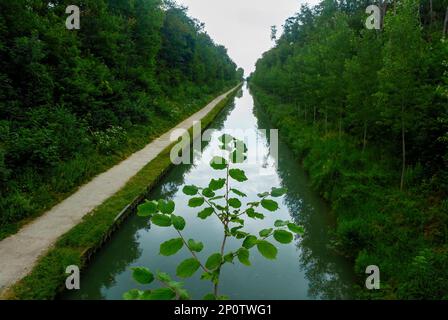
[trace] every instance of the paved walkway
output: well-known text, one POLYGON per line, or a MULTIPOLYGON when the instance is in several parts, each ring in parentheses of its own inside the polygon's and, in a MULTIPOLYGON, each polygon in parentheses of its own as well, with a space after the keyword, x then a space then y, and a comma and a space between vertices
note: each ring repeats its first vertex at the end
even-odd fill
POLYGON ((193 126, 193 122, 200 120, 205 116, 235 88, 215 99, 205 107, 169 131, 150 143, 145 147, 109 170, 97 176, 91 181, 83 186, 72 195, 21 229, 18 233, 0 241, 0 293, 11 286, 29 273, 37 261, 56 241, 62 235, 67 232, 82 221, 83 217, 116 193, 125 186, 127 182, 147 164, 155 158, 167 147, 172 143, 170 138, 173 131, 180 128, 188 129, 193 126))

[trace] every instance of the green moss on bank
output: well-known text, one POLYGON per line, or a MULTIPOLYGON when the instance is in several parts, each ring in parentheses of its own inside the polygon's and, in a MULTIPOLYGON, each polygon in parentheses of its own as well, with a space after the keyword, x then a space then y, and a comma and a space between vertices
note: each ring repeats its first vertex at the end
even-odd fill
MULTIPOLYGON (((3 298, 23 300, 41 300, 54 299, 63 288, 66 279, 65 268, 69 265, 77 265, 81 268, 85 266, 90 255, 103 244, 105 240, 117 226, 115 219, 124 208, 151 189, 163 176, 171 166, 170 153, 172 146, 169 146, 127 183, 125 187, 85 217, 82 222, 60 238, 52 249, 39 260, 31 273, 16 284, 5 294, 3 298)), ((202 128, 205 129, 225 106, 232 100, 237 90, 235 90, 202 119, 202 128)))

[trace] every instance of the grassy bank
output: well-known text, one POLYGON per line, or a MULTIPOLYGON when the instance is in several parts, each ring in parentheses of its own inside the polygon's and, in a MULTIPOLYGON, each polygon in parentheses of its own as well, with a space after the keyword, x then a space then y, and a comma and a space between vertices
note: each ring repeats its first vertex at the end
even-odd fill
MULTIPOLYGON (((178 123, 190 116, 217 96, 220 92, 204 95, 200 98, 190 99, 187 108, 183 106, 181 101, 174 101, 168 102, 177 112, 167 116, 156 116, 146 125, 136 125, 125 131, 119 129, 115 131, 111 130, 98 136, 97 147, 82 150, 77 157, 60 163, 48 170, 41 172, 26 172, 16 177, 15 182, 20 188, 20 192, 13 191, 1 197, 0 207, 4 209, 0 221, 0 240, 16 232, 24 225, 48 210, 77 190, 79 186, 89 181, 98 174, 105 171, 120 162, 152 141, 171 128, 174 123, 178 123)), ((230 90, 229 86, 224 91, 230 90)))
MULTIPOLYGON (((104 242, 117 227, 123 219, 116 219, 118 214, 125 208, 124 214, 130 214, 141 199, 163 176, 171 166, 170 153, 171 147, 167 147, 158 157, 148 164, 134 177, 128 182, 124 188, 84 218, 82 222, 60 238, 53 248, 39 260, 31 273, 11 288, 3 297, 9 299, 53 299, 64 287, 66 277, 65 268, 69 265, 76 265, 81 268, 85 266, 91 256, 104 242)), ((237 91, 234 91, 211 111, 202 121, 203 130, 207 127, 217 115, 233 98, 237 91)))
POLYGON ((334 248, 353 260, 357 276, 358 298, 373 299, 448 299, 448 207, 448 200, 421 180, 422 168, 415 166, 407 170, 406 179, 407 188, 400 192, 400 164, 396 160, 396 155, 384 152, 378 147, 371 145, 363 152, 359 141, 351 136, 331 130, 326 133, 322 124, 309 122, 297 117, 297 108, 290 104, 283 102, 278 98, 252 86, 257 105, 266 112, 280 131, 281 135, 289 145, 310 175, 312 187, 328 201, 337 218, 337 226, 334 232, 334 248), (381 272, 381 290, 369 291, 365 289, 364 284, 366 277, 365 270, 368 265, 377 265, 381 272))

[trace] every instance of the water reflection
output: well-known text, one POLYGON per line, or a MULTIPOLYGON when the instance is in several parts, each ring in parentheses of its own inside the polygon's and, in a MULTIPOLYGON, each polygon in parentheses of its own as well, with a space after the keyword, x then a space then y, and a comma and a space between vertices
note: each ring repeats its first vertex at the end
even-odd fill
MULTIPOLYGON (((275 245, 279 248, 278 261, 269 261, 260 256, 256 250, 250 252, 253 267, 249 268, 237 263, 223 268, 221 292, 235 299, 336 299, 347 297, 350 281, 344 261, 335 257, 327 247, 328 241, 329 215, 324 203, 309 190, 305 175, 286 146, 280 142, 278 168, 269 153, 269 138, 261 131, 257 131, 257 142, 262 147, 254 149, 263 161, 256 165, 250 164, 241 165, 249 178, 249 182, 240 187, 249 195, 247 202, 255 201, 259 192, 268 190, 272 187, 283 186, 289 189, 288 194, 281 200, 279 213, 268 214, 265 221, 249 221, 245 227, 245 231, 256 233, 260 230, 272 225, 276 219, 288 220, 292 218, 306 227, 306 235, 291 245, 275 245)), ((160 270, 174 275, 177 264, 190 256, 188 252, 182 252, 172 257, 162 257, 158 255, 160 243, 176 236, 174 231, 158 227, 150 228, 146 219, 131 216, 109 242, 94 258, 91 264, 82 274, 81 290, 63 294, 63 299, 120 299, 125 291, 138 287, 132 280, 130 269, 133 266, 146 266, 155 271, 160 270)), ((187 198, 180 190, 184 184, 206 185, 211 177, 216 178, 216 173, 208 165, 208 157, 219 148, 215 140, 226 129, 269 129, 270 125, 267 117, 254 107, 252 97, 246 88, 235 98, 235 103, 224 110, 213 123, 212 128, 217 129, 210 143, 203 142, 204 151, 203 155, 195 155, 193 165, 181 165, 174 168, 149 195, 150 199, 171 198, 176 202, 176 214, 181 215, 188 221, 185 237, 203 241, 207 247, 199 255, 201 259, 206 259, 210 254, 219 251, 219 243, 216 239, 216 234, 222 234, 222 227, 219 222, 209 219, 205 225, 196 216, 198 211, 187 206, 187 198)), ((200 272, 194 277, 185 281, 186 287, 195 299, 199 299, 211 291, 210 284, 200 280, 200 272)), ((238 248, 241 244, 237 240, 228 242, 228 251, 238 248)))
MULTIPOLYGON (((317 299, 346 299, 351 296, 352 284, 352 275, 348 261, 336 255, 329 246, 331 229, 334 224, 333 218, 327 205, 311 190, 306 173, 302 170, 293 154, 286 144, 280 139, 277 172, 282 182, 282 186, 289 189, 284 201, 296 223, 305 226, 306 234, 296 243, 301 252, 299 256, 300 266, 309 281, 309 297, 317 299)), ((259 128, 264 128, 268 130, 272 128, 269 118, 260 107, 255 106, 254 112, 259 128)), ((270 144, 270 137, 266 136, 267 140, 270 144)))

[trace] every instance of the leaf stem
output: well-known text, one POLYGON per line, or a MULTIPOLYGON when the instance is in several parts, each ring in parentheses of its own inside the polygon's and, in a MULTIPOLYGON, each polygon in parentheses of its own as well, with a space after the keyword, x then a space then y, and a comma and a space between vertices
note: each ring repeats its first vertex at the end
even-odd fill
POLYGON ((191 253, 193 257, 197 260, 200 265, 200 267, 205 271, 203 272, 209 273, 209 271, 201 262, 194 251, 189 247, 185 239, 179 230, 176 229, 177 232, 181 238, 187 248, 191 253))
MULTIPOLYGON (((226 193, 225 197, 226 201, 226 211, 223 223, 224 225, 224 236, 223 241, 221 247, 221 256, 223 259, 225 247, 228 236, 228 234, 229 214, 230 214, 228 201, 229 195, 229 178, 230 158, 227 165, 226 180, 226 193)), ((218 293, 219 281, 221 273, 221 268, 224 263, 222 260, 217 270, 217 278, 214 284, 214 294, 216 298, 218 297, 218 293)))

